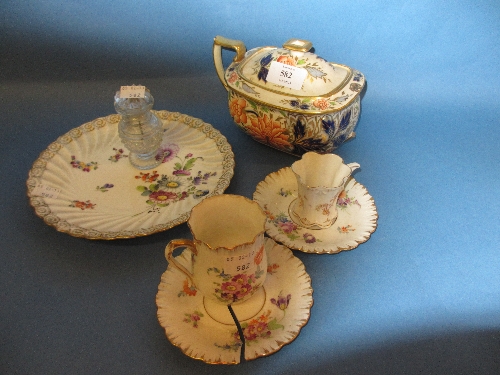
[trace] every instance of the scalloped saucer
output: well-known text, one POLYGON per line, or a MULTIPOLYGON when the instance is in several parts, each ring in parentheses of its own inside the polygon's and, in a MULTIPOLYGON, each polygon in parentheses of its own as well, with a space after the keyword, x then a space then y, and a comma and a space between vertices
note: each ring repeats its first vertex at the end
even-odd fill
MULTIPOLYGON (((276 243, 267 237, 265 244, 268 257, 268 271, 263 288, 249 300, 233 306, 233 310, 239 321, 245 337, 245 359, 249 360, 275 353, 298 336, 301 329, 309 320, 311 307, 313 303, 311 281, 302 262, 286 247, 276 243)), ((188 278, 175 268, 169 266, 161 278, 156 299, 158 309, 157 314, 160 325, 165 329, 166 335, 172 344, 180 348, 187 356, 214 364, 239 364, 242 345, 237 328, 226 306, 209 303, 196 289, 189 285, 188 278)), ((176 258, 188 269, 191 262, 191 252, 186 249, 176 258)))
POLYGON ((286 167, 270 174, 258 184, 252 198, 259 203, 267 215, 266 233, 275 240, 290 248, 309 253, 337 253, 341 251, 354 249, 361 243, 367 241, 376 228, 378 217, 377 210, 373 199, 369 194, 365 187, 351 178, 347 183, 337 202, 338 217, 335 223, 329 228, 316 230, 302 227, 294 222, 289 215, 289 206, 297 197, 297 184, 296 179, 290 167, 286 167))

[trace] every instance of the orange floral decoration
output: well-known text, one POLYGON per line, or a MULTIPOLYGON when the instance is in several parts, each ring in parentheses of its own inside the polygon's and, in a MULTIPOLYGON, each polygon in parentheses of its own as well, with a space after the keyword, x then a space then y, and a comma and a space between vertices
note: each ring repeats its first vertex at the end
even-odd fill
POLYGON ((234 98, 230 100, 229 105, 230 114, 233 118, 236 123, 246 124, 247 120, 247 116, 245 110, 247 104, 245 100, 240 98, 234 98))
POLYGON ((251 133, 252 137, 258 141, 280 149, 284 147, 287 148, 292 148, 288 140, 288 136, 289 135, 285 134, 286 129, 281 128, 279 121, 274 121, 266 115, 262 117, 255 118, 251 117, 250 120, 252 125, 247 128, 247 132, 251 133))
POLYGON ((282 55, 278 57, 277 62, 279 62, 288 65, 292 66, 296 66, 296 63, 293 57, 284 55, 282 55))
POLYGON ((197 290, 193 288, 190 287, 187 278, 183 283, 183 291, 186 295, 191 296, 195 296, 197 292, 197 290))
POLYGON ((267 272, 272 274, 272 273, 276 272, 276 271, 279 267, 279 265, 275 263, 274 263, 270 265, 268 265, 267 270, 267 272))
POLYGON ((344 190, 339 194, 338 199, 342 199, 346 197, 346 195, 347 195, 345 190, 344 190))
POLYGON ((262 246, 257 253, 254 258, 254 263, 258 265, 262 262, 264 253, 264 246, 262 246))
POLYGON ((233 71, 230 76, 228 80, 229 83, 233 83, 237 80, 238 76, 236 72, 233 71))
POLYGON ((316 99, 313 103, 314 106, 321 109, 322 110, 327 109, 329 106, 329 101, 323 98, 319 98, 321 99, 316 99))

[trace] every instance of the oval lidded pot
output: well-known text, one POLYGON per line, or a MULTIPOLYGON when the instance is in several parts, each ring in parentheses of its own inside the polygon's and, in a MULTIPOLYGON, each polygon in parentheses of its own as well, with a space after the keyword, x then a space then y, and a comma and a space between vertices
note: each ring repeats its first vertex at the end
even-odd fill
POLYGON ((255 140, 279 150, 299 156, 307 152, 330 153, 343 143, 355 136, 354 130, 360 115, 360 95, 365 84, 365 78, 362 73, 347 66, 327 61, 311 52, 312 43, 298 39, 291 39, 284 44, 282 48, 270 47, 259 47, 247 51, 243 42, 219 36, 214 38, 213 53, 215 67, 219 78, 228 92, 228 102, 230 114, 237 126, 255 140), (236 54, 228 68, 224 70, 222 59, 222 48, 235 50, 236 54))

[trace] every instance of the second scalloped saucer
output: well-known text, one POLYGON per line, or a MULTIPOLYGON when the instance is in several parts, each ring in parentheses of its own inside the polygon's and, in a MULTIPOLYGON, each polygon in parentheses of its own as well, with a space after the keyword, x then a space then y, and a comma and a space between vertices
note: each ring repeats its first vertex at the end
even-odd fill
MULTIPOLYGON (((250 360, 269 355, 276 352, 294 340, 309 320, 311 307, 313 303, 311 280, 302 262, 286 247, 266 237, 265 243, 268 260, 267 276, 261 292, 248 300, 233 306, 236 316, 239 320, 245 339, 245 359, 250 360)), ((177 269, 169 265, 161 278, 156 299, 158 310, 157 314, 159 321, 171 343, 181 349, 187 356, 213 364, 233 364, 240 363, 242 345, 237 328, 226 306, 213 304, 199 293, 197 289, 189 284, 189 280, 177 269)), ((192 260, 190 250, 185 250, 177 258, 182 265, 190 267, 192 260)))
POLYGON ((275 240, 290 248, 309 253, 337 253, 341 251, 354 249, 361 243, 366 242, 377 227, 378 215, 374 200, 365 187, 351 178, 346 184, 344 190, 340 195, 337 202, 338 218, 330 228, 317 230, 308 229, 296 224, 289 216, 289 206, 297 197, 297 184, 296 179, 290 167, 286 167, 270 174, 258 184, 252 198, 258 202, 267 215, 266 228, 266 233, 275 240))

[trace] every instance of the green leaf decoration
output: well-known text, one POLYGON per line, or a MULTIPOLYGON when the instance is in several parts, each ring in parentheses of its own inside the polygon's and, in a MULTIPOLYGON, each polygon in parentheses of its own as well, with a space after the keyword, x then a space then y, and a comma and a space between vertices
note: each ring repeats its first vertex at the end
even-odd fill
POLYGON ((255 273, 256 280, 257 279, 259 279, 265 272, 265 271, 261 269, 260 265, 259 264, 255 273))
POLYGON ((136 189, 141 192, 143 192, 147 190, 148 189, 144 186, 137 186, 136 189))
POLYGON ((257 107, 256 103, 252 101, 247 99, 248 102, 255 111, 257 108, 257 107))
POLYGON ((218 268, 214 267, 215 268, 209 268, 207 271, 207 273, 210 273, 212 271, 218 273, 220 273, 220 270, 218 268))
POLYGON ((198 158, 192 158, 188 160, 184 166, 183 170, 188 170, 192 168, 194 164, 197 159, 198 158))
POLYGON ((176 164, 175 162, 175 165, 174 169, 176 170, 180 170, 182 169, 182 165, 181 164, 177 162, 176 164))
POLYGON ((273 320, 268 323, 268 328, 271 330, 280 329, 284 329, 284 326, 280 324, 277 321, 275 317, 273 320))

